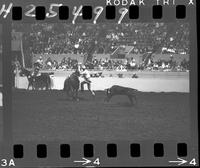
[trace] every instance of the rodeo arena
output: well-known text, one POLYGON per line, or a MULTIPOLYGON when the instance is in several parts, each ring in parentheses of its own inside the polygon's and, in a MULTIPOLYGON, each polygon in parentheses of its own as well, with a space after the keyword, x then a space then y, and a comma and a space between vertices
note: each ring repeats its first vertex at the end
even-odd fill
POLYGON ((13 130, 14 137, 17 139, 35 140, 88 140, 145 139, 171 139, 182 140, 189 137, 189 49, 189 24, 176 22, 178 23, 133 23, 113 24, 109 23, 93 24, 48 24, 44 23, 26 24, 13 24, 12 34, 13 100, 13 113, 14 117, 13 130))

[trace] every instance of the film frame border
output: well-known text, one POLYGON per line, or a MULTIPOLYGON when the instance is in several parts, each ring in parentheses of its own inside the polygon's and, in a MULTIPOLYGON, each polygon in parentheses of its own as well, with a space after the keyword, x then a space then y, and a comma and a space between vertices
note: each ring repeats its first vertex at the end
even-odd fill
MULTIPOLYGON (((124 11, 124 15, 129 14, 129 18, 130 20, 139 18, 139 6, 137 5, 130 5, 125 13, 125 8, 122 8, 123 10, 117 12, 121 12, 121 16, 124 11)), ((38 20, 42 20, 44 21, 49 18, 49 12, 47 15, 45 6, 37 6, 35 9, 35 19, 38 20)), ((53 15, 57 15, 58 14, 59 18, 59 20, 68 20, 69 18, 69 7, 67 6, 62 6, 58 5, 53 7, 58 7, 58 13, 57 12, 53 15)), ((97 14, 92 12, 97 10, 95 9, 93 9, 92 6, 83 6, 82 9, 82 19, 85 20, 90 20, 93 18, 93 14, 97 14)), ((162 19, 163 15, 163 9, 162 5, 153 5, 152 8, 152 15, 153 19, 162 19)), ((12 9, 12 20, 15 21, 19 21, 23 20, 22 16, 22 7, 18 6, 13 6, 12 9)), ((114 6, 106 6, 105 9, 105 19, 110 20, 116 19, 116 7, 114 6)), ((186 16, 186 6, 184 5, 177 5, 176 8, 176 18, 179 19, 184 19, 186 16)), ((123 18, 119 21, 119 25, 120 23, 123 18)), ((96 20, 92 22, 94 23, 95 22, 96 24, 96 20)), ((25 17, 27 17, 26 15, 25 13, 25 17)))
MULTIPOLYGON (((11 20, 12 20, 10 15, 7 19, 1 21, 3 25, 3 39, 8 39, 3 41, 3 87, 3 96, 4 94, 3 101, 3 119, 4 123, 3 134, 3 143, 2 147, 4 156, 9 158, 13 156, 12 124, 12 107, 10 106, 12 98, 12 94, 11 85, 11 79, 10 75, 7 75, 7 72, 11 72, 10 61, 11 63, 11 57, 7 57, 7 55, 11 55, 11 20)), ((153 166, 158 165, 163 166, 163 163, 166 158, 157 158, 153 157, 153 150, 148 150, 153 148, 153 143, 162 143, 170 149, 175 149, 178 142, 171 141, 171 142, 148 141, 142 142, 138 142, 142 148, 141 149, 141 153, 146 154, 136 160, 133 158, 131 163, 130 160, 127 156, 127 150, 130 151, 127 148, 132 142, 136 143, 136 141, 130 142, 125 141, 121 142, 116 140, 116 142, 118 149, 121 153, 117 157, 118 159, 122 158, 122 160, 116 161, 116 158, 110 160, 106 157, 100 160, 104 165, 101 166, 153 166), (124 152, 124 144, 126 144, 126 150, 124 152), (143 164, 146 160, 148 165, 143 164), (124 162, 119 162, 123 160, 124 162)), ((186 142, 188 146, 188 155, 192 153, 198 158, 198 154, 196 150, 198 147, 197 143, 198 143, 197 137, 198 131, 197 125, 198 125, 197 110, 197 69, 197 57, 190 59, 191 64, 190 79, 190 104, 192 104, 191 109, 191 117, 193 122, 191 122, 191 128, 194 128, 191 132, 191 138, 190 142, 186 142)), ((31 166, 28 164, 23 164, 24 159, 29 159, 30 162, 34 157, 35 159, 35 154, 31 154, 32 150, 36 147, 37 144, 45 144, 49 146, 48 153, 48 158, 43 161, 36 158, 35 161, 36 165, 41 166, 40 163, 44 163, 48 162, 55 166, 68 166, 65 160, 60 159, 51 154, 52 149, 56 148, 62 143, 58 142, 37 142, 39 143, 33 142, 30 143, 26 142, 14 142, 14 144, 21 144, 25 146, 24 149, 25 149, 24 153, 25 157, 22 159, 16 161, 16 165, 25 166, 31 166), (26 154, 26 153, 29 153, 28 158, 26 154)), ((196 16, 196 7, 190 7, 186 9, 187 13, 186 18, 180 21, 189 22, 191 26, 190 37, 190 55, 197 55, 197 51, 196 36, 197 32, 196 25, 196 21, 193 16, 196 16)), ((73 142, 69 143, 70 147, 74 148, 72 156, 76 155, 76 158, 81 158, 82 154, 81 152, 84 144, 94 144, 96 150, 100 149, 99 151, 104 157, 105 153, 104 151, 103 153, 99 147, 106 146, 107 143, 116 143, 114 142, 98 142, 73 142)), ((160 22, 170 22, 177 21, 177 19, 173 17, 175 12, 174 7, 163 7, 163 18, 155 21, 160 22), (166 11, 173 15, 172 17, 165 15, 166 11)), ((151 11, 150 7, 140 7, 140 14, 139 19, 135 20, 138 22, 150 22, 154 21, 151 14, 146 16, 143 11, 151 11)), ((70 158, 67 162, 70 162, 69 166, 73 165, 70 158)), ((55 22, 55 18, 50 21, 43 21, 46 22, 55 22)), ((28 19, 25 22, 35 22, 28 19)), ((98 22, 105 22, 105 20, 103 19, 98 22)), ((174 151, 173 154, 171 152, 170 156, 174 155, 174 151)), ((115 18, 112 22, 116 22, 115 18)), ((128 19, 124 19, 125 23, 128 19)), ((85 22, 83 19, 81 22, 85 22)), ((24 21, 16 21, 18 22, 22 22, 24 21)), ((63 144, 67 144, 64 141, 63 144)))

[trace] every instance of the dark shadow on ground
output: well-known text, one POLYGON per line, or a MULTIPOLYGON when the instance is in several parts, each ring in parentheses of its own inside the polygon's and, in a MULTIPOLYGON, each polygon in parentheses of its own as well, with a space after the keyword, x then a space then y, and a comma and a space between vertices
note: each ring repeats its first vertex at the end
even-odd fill
POLYGON ((137 108, 139 106, 136 104, 132 104, 129 102, 116 102, 118 103, 114 102, 106 102, 103 104, 110 107, 114 107, 114 108, 118 107, 122 107, 135 108, 133 107, 137 108))
POLYGON ((88 101, 90 100, 82 97, 78 97, 78 101, 73 99, 69 97, 65 97, 67 98, 59 98, 56 100, 60 101, 64 101, 75 102, 84 101, 88 101))

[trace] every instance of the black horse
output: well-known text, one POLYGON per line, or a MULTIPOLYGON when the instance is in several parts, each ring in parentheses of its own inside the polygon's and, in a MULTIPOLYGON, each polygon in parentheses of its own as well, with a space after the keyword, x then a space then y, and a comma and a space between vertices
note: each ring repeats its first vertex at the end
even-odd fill
POLYGON ((21 68, 20 74, 21 76, 24 75, 26 76, 28 81, 28 85, 27 89, 28 91, 31 86, 33 90, 35 90, 34 83, 34 79, 32 75, 32 72, 24 68, 21 68))
POLYGON ((79 79, 80 73, 77 69, 76 71, 72 73, 69 77, 65 79, 64 83, 64 87, 63 90, 66 91, 67 95, 72 97, 73 100, 78 100, 78 92, 80 83, 79 79))
POLYGON ((52 81, 49 74, 47 73, 41 73, 41 75, 37 76, 33 76, 34 80, 34 85, 35 89, 39 89, 39 88, 43 89, 45 88, 47 90, 52 89, 52 81))
POLYGON ((24 68, 22 68, 20 73, 21 75, 25 75, 27 77, 28 81, 28 86, 27 90, 29 90, 30 86, 32 86, 32 89, 35 90, 39 90, 41 87, 41 89, 45 88, 47 90, 51 89, 53 84, 49 74, 47 73, 42 73, 41 75, 37 76, 33 76, 31 71, 28 70, 24 68))

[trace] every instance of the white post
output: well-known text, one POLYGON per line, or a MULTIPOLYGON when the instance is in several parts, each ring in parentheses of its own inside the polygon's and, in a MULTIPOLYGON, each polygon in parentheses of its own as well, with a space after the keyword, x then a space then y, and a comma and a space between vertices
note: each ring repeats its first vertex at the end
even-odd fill
POLYGON ((4 106, 3 105, 2 98, 2 93, 0 91, 0 107, 4 106))
POLYGON ((26 68, 25 67, 25 61, 24 58, 25 60, 24 56, 23 45, 23 38, 22 40, 23 37, 21 33, 20 45, 22 58, 22 67, 26 68))
POLYGON ((15 81, 15 88, 18 88, 19 86, 19 73, 18 66, 16 66, 16 70, 15 81))

